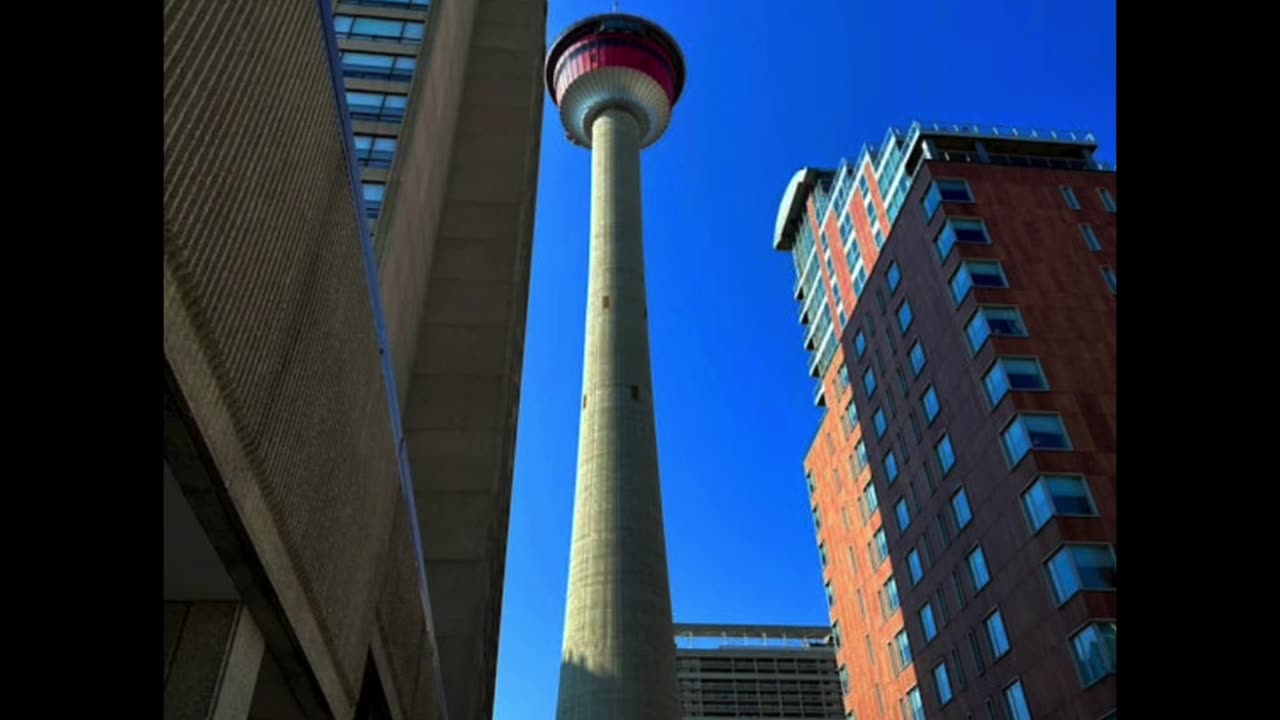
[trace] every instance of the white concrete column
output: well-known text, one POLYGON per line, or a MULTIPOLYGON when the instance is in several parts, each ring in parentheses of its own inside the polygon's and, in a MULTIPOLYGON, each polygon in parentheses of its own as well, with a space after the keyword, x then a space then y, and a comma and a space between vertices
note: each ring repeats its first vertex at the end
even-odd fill
POLYGON ((165 630, 164 720, 247 720, 265 648, 264 639, 246 607, 239 602, 164 602, 165 630))
POLYGON ((641 200, 639 125, 626 110, 604 110, 592 127, 592 199, 589 288, 579 457, 563 660, 557 718, 563 720, 679 720, 679 707, 672 616, 657 453, 647 319, 641 200))

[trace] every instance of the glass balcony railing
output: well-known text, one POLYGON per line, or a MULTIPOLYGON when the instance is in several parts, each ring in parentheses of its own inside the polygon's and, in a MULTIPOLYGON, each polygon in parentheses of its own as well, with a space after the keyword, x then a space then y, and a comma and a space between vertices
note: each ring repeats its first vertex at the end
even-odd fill
POLYGON ((915 124, 921 131, 931 134, 939 134, 1009 138, 1016 138, 1075 143, 1096 143, 1096 138, 1092 132, 1083 131, 1016 127, 1012 126, 929 122, 919 122, 915 124))

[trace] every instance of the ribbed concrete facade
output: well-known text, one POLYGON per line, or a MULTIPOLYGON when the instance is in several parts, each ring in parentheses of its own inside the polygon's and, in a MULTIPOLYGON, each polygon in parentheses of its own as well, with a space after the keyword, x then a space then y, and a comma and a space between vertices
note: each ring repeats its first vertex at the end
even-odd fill
POLYGON ((592 208, 589 286, 580 443, 568 601, 558 713, 560 720, 599 718, 677 718, 674 656, 671 644, 671 606, 664 536, 648 338, 641 205, 639 127, 634 117, 622 110, 607 110, 595 121, 592 132, 592 208))
POLYGON ((512 0, 404 2, 405 10, 309 0, 171 0, 165 4, 165 717, 374 718, 488 718, 491 712, 528 282, 542 102, 540 71, 545 47, 545 4, 512 0), (354 90, 407 95, 407 112, 395 128, 346 121, 342 54, 382 52, 418 60, 411 81, 362 80, 354 90), (425 25, 421 48, 334 37, 335 17, 425 25), (397 137, 395 162, 388 168, 357 168, 345 131, 397 137), (360 183, 373 180, 387 185, 373 238, 362 231, 360 183))

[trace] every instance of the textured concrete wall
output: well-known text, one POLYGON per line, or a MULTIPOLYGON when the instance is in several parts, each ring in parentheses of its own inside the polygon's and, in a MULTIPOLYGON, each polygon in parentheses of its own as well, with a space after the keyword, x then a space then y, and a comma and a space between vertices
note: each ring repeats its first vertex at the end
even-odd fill
POLYGON ((563 659, 557 716, 561 720, 585 720, 608 717, 617 720, 674 720, 679 717, 671 607, 660 488, 648 336, 641 203, 639 128, 634 118, 622 110, 606 110, 593 125, 591 247, 580 444, 563 659))
POLYGON ((339 717, 349 715, 359 689, 368 649, 381 565, 399 489, 395 449, 357 220, 319 9, 314 0, 231 1, 169 0, 164 12, 165 254, 165 353, 182 427, 195 439, 191 462, 174 462, 174 474, 195 505, 198 492, 215 498, 196 509, 205 528, 226 527, 219 554, 241 558, 247 567, 230 569, 277 657, 299 683, 299 694, 321 693, 320 704, 339 717), (198 488, 196 477, 212 478, 198 488))

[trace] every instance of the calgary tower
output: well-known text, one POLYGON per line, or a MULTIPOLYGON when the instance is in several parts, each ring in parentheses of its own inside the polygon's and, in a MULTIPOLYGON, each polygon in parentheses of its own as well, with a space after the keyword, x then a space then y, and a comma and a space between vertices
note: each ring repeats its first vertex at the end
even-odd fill
POLYGON ((590 261, 582 407, 568 595, 557 720, 676 720, 680 717, 650 363, 641 206, 640 151, 662 137, 685 82, 684 56, 673 38, 654 23, 632 15, 613 13, 586 18, 572 26, 552 47, 546 63, 546 82, 570 141, 592 152, 590 261))

